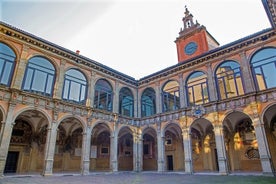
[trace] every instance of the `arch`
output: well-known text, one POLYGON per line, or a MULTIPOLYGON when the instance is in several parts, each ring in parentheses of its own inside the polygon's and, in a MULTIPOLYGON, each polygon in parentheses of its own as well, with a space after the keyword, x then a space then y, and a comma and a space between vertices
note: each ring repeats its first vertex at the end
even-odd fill
POLYGON ((22 108, 15 112, 13 117, 12 122, 15 122, 16 118, 21 114, 27 111, 37 111, 43 114, 44 116, 47 120, 49 127, 52 121, 52 120, 51 116, 46 112, 48 111, 45 111, 45 109, 30 107, 25 107, 23 108, 22 108))
POLYGON ((229 168, 232 172, 239 171, 261 171, 261 165, 256 135, 252 120, 250 116, 243 112, 237 111, 229 111, 224 118, 222 123, 224 130, 223 135, 224 133, 224 143, 225 143, 227 159, 229 168))
POLYGON ((45 96, 52 96, 54 88, 56 76, 56 71, 54 66, 52 63, 52 61, 43 56, 38 55, 31 57, 28 61, 28 63, 25 72, 22 85, 22 90, 28 91, 30 92, 37 93, 41 94, 45 96))
POLYGON ((0 105, 0 112, 2 116, 2 121, 6 121, 6 112, 4 108, 0 105))
POLYGON ((144 90, 141 96, 141 116, 143 117, 150 116, 156 114, 156 93, 154 89, 150 87, 144 90))
POLYGON ((97 124, 93 127, 91 135, 91 148, 94 154, 90 160, 91 164, 90 165, 90 170, 101 170, 101 171, 105 170, 109 171, 110 169, 111 164, 110 160, 111 160, 110 156, 114 153, 117 154, 117 150, 111 150, 111 138, 112 132, 109 126, 106 122, 97 122, 97 124))
POLYGON ((179 83, 175 80, 170 80, 165 83, 162 88, 162 108, 163 112, 166 112, 176 110, 180 108, 180 94, 179 83))
POLYGON ((221 62, 217 67, 214 74, 215 74, 215 78, 216 84, 218 90, 217 92, 220 99, 225 99, 237 96, 242 95, 244 94, 243 81, 242 75, 239 63, 233 60, 228 60, 221 62))
POLYGON ((62 97, 63 100, 71 101, 76 103, 85 104, 86 100, 87 92, 87 78, 85 74, 81 71, 75 68, 70 68, 72 69, 68 69, 65 73, 63 88, 62 97))
POLYGON ((82 119, 82 118, 77 115, 65 114, 67 115, 64 115, 57 120, 57 128, 61 123, 61 122, 69 118, 72 118, 78 120, 80 124, 81 125, 83 130, 84 130, 84 133, 86 133, 86 126, 87 128, 86 124, 82 119))
POLYGON ((93 130, 96 126, 100 124, 104 124, 112 134, 114 130, 113 130, 111 125, 109 125, 111 124, 105 121, 99 120, 94 123, 93 124, 91 127, 91 131, 93 131, 93 130))
POLYGON ((182 132, 181 127, 175 122, 168 122, 164 127, 162 131, 164 136, 164 147, 163 145, 164 150, 161 150, 164 152, 165 166, 165 170, 170 171, 183 171, 184 169, 184 163, 185 159, 184 154, 184 148, 182 132))
POLYGON ((276 48, 272 47, 266 47, 256 51, 252 56, 250 60, 251 70, 256 88, 259 91, 271 88, 276 87, 276 83, 275 79, 276 77, 276 73, 274 72, 276 68, 276 59, 275 61, 276 55, 276 48))
POLYGON ((10 86, 12 80, 14 68, 15 68, 16 55, 12 48, 10 47, 6 44, 2 42, 0 42, 0 79, 0 83, 1 85, 10 86))
POLYGON ((128 88, 126 87, 122 87, 119 93, 119 114, 131 117, 135 116, 134 115, 134 99, 132 91, 128 88))
POLYGON ((143 155, 143 171, 157 170, 158 149, 157 144, 157 134, 156 130, 152 127, 147 127, 142 131, 143 147, 142 146, 143 152, 142 151, 143 155))
POLYGON ((134 140, 133 135, 133 131, 127 126, 123 126, 119 129, 118 134, 118 170, 131 171, 134 169, 133 158, 134 157, 133 150, 134 140))
POLYGON ((262 113, 261 119, 264 124, 266 138, 268 145, 268 150, 270 154, 272 165, 272 166, 275 170, 276 166, 276 127, 276 103, 272 103, 268 105, 265 108, 262 113))
POLYGON ((100 80, 99 78, 95 84, 94 102, 94 108, 101 109, 109 111, 112 111, 113 105, 113 89, 111 84, 106 79, 100 78, 100 80))
POLYGON ((207 79, 207 75, 205 72, 201 71, 193 71, 187 78, 185 84, 186 90, 188 95, 187 96, 188 105, 190 106, 204 104, 209 102, 209 92, 207 79))

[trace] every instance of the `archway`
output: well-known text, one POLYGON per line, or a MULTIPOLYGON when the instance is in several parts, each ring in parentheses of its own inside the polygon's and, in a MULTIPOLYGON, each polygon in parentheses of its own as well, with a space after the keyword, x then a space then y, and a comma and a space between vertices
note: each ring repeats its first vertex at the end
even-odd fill
POLYGON ((223 122, 224 130, 224 138, 226 149, 228 160, 229 169, 231 172, 240 171, 247 171, 254 172, 262 170, 258 148, 255 132, 252 122, 249 116, 241 112, 233 112, 226 116, 223 122))
POLYGON ((208 120, 201 118, 199 119, 198 119, 192 124, 191 129, 191 135, 192 151, 193 167, 195 172, 203 171, 206 172, 214 171, 218 171, 218 163, 216 147, 215 136, 212 125, 208 120))
POLYGON ((275 172, 276 166, 276 104, 267 109, 264 114, 263 119, 266 134, 269 148, 271 157, 271 159, 274 170, 275 172))
POLYGON ((144 130, 143 137, 143 170, 146 171, 157 170, 157 160, 158 156, 157 143, 157 136, 156 131, 152 128, 147 128, 144 130))
POLYGON ((61 121, 61 122, 58 127, 56 142, 55 153, 54 158, 53 171, 55 172, 80 171, 81 162, 82 146, 83 132, 83 128, 79 120, 73 117, 69 117, 61 121))
POLYGON ((177 171, 184 170, 184 153, 182 133, 180 128, 178 125, 171 123, 166 127, 164 132, 165 138, 165 170, 170 171, 177 171))
POLYGON ((133 169, 133 137, 131 129, 127 127, 125 127, 121 129, 118 136, 118 170, 125 171, 132 171, 133 169))
POLYGON ((105 124, 104 123, 100 123, 94 127, 92 132, 91 139, 91 147, 90 164, 90 168, 91 170, 102 171, 109 171, 110 169, 110 152, 111 154, 110 145, 110 131, 109 127, 105 124))
POLYGON ((44 114, 36 110, 28 110, 23 112, 16 117, 12 132, 8 153, 4 173, 19 173, 38 172, 42 172, 44 165, 44 155, 47 133, 48 121, 44 114))

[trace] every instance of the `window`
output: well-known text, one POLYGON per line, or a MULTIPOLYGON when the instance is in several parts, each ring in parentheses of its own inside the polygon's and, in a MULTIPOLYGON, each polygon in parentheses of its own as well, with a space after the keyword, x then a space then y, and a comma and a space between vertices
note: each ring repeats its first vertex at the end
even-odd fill
POLYGON ((241 75, 240 66, 237 62, 233 61, 226 61, 219 65, 219 66, 216 71, 216 82, 218 91, 218 95, 220 99, 225 99, 233 97, 244 94, 242 77, 241 75))
POLYGON ((10 47, 9 48, 6 44, 0 43, 0 83, 1 85, 10 86, 11 80, 13 73, 15 60, 16 56, 15 54, 10 47))
POLYGON ((275 73, 276 66, 276 48, 266 48, 259 51, 254 54, 251 60, 251 64, 252 72, 256 86, 258 90, 263 90, 271 88, 276 87, 276 71, 275 73))
POLYGON ((155 95, 155 91, 151 88, 147 88, 143 93, 141 99, 141 113, 142 117, 150 116, 156 113, 155 98, 156 98, 155 95))
POLYGON ((113 95, 113 91, 111 86, 107 81, 103 79, 99 79, 96 83, 95 88, 94 106, 96 108, 105 110, 110 111, 112 111, 112 105, 113 95))
POLYGON ((166 84, 163 88, 162 92, 163 108, 163 112, 166 112, 175 110, 179 109, 180 105, 179 92, 179 84, 175 81, 171 81, 167 83, 166 84))
POLYGON ((120 90, 119 99, 119 113, 126 116, 133 117, 134 107, 133 96, 130 90, 130 89, 124 87, 120 90))
POLYGON ((69 69, 65 74, 64 84, 63 89, 63 99, 69 101, 80 103, 84 104, 85 103, 87 87, 87 82, 85 76, 79 71, 75 69, 69 69))
POLYGON ((23 90, 38 93, 47 96, 52 96, 55 78, 55 69, 54 67, 49 60, 39 56, 38 56, 31 58, 28 62, 25 73, 23 85, 23 90))
POLYGON ((202 72, 193 72, 189 77, 186 84, 187 95, 188 101, 188 105, 195 105, 204 104, 209 102, 209 97, 207 79, 207 75, 202 72))

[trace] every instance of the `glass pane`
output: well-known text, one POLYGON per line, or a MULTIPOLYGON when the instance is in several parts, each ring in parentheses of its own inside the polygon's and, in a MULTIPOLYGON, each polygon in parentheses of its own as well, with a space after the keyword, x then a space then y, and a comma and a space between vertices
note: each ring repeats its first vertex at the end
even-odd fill
POLYGON ((85 98, 86 86, 82 86, 81 91, 81 95, 80 99, 81 101, 85 100, 85 98))
POLYGON ((276 78, 275 65, 274 63, 270 63, 270 64, 263 65, 262 67, 263 71, 266 84, 267 88, 269 88, 276 87, 276 78))
POLYGON ((44 73, 36 70, 35 73, 33 80, 32 89, 33 90, 37 91, 44 92, 44 90, 45 88, 47 75, 44 73))
POLYGON ((1 79, 1 83, 7 85, 9 82, 9 78, 11 74, 12 67, 12 63, 8 62, 6 62, 5 69, 4 67, 3 74, 1 79))
POLYGON ((53 76, 49 75, 48 76, 47 84, 46 88, 46 92, 47 94, 51 94, 52 93, 53 81, 53 76))
POLYGON ((24 89, 26 90, 30 90, 31 86, 30 87, 31 83, 31 82, 33 74, 33 70, 29 69, 27 70, 27 74, 25 78, 24 89))
POLYGON ((69 82, 70 81, 66 80, 64 85, 63 94, 63 99, 68 99, 69 87, 69 82))
POLYGON ((69 100, 71 100, 79 102, 80 92, 81 85, 77 83, 73 82, 71 82, 70 94, 69 95, 69 100))

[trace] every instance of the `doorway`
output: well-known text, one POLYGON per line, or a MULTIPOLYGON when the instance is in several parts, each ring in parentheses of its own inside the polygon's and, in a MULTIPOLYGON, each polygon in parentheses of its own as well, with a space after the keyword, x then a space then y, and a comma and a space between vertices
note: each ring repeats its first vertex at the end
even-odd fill
POLYGON ((172 155, 168 155, 167 158, 167 170, 172 171, 173 171, 173 156, 172 155))
POLYGON ((19 152, 13 151, 9 151, 8 154, 5 167, 4 173, 16 173, 17 168, 17 164, 19 156, 19 152))

